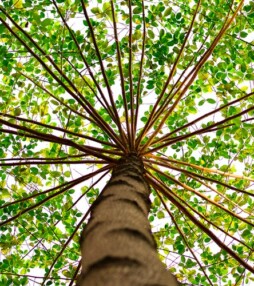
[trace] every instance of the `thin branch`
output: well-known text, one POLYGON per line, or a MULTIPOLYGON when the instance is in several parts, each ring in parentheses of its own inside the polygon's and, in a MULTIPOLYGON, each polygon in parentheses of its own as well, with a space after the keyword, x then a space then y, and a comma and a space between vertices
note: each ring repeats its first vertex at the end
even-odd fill
MULTIPOLYGON (((80 183, 81 183, 99 173, 104 171, 105 170, 105 166, 104 169, 102 168, 94 172, 87 175, 83 176, 76 180, 75 179, 75 184, 73 180, 68 186, 44 199, 43 199, 37 203, 30 206, 24 209, 19 211, 19 213, 8 219, 2 222, 0 222, 0 227, 5 225, 8 223, 13 221, 18 218, 22 215, 36 208, 55 197, 63 193, 68 190, 72 187, 80 183)), ((108 165, 107 168, 112 167, 111 165, 108 165)), ((36 194, 32 196, 36 196, 39 194, 36 194)), ((43 192, 39 193, 42 194, 43 192)), ((50 190, 46 191, 49 192, 49 191, 50 190)), ((14 203, 13 201, 12 205, 14 203)), ((7 204, 10 205, 10 204, 11 203, 7 204)), ((5 207, 7 205, 6 203, 5 207)))
POLYGON ((77 280, 77 277, 79 272, 81 268, 82 263, 81 265, 81 260, 80 260, 77 268, 73 276, 72 280, 68 286, 72 286, 75 282, 73 281, 77 280))
MULTIPOLYGON (((200 6, 201 0, 199 0, 196 7, 192 20, 185 37, 182 45, 171 70, 162 90, 153 107, 147 122, 146 123, 139 137, 136 142, 136 147, 138 148, 142 139, 145 135, 151 126, 150 125, 151 122, 158 106, 162 99, 167 89, 169 84, 172 79, 175 72, 177 68, 177 66, 181 57, 192 30, 198 10, 200 6)), ((144 147, 145 149, 149 144, 151 140, 152 142, 153 137, 149 137, 149 138, 144 147)))
POLYGON ((53 130, 57 130, 77 137, 82 138, 99 143, 103 145, 106 145, 111 147, 116 148, 116 145, 113 144, 108 142, 102 141, 98 139, 85 135, 78 133, 73 132, 62 128, 50 125, 44 123, 38 122, 34 120, 24 118, 12 115, 3 113, 0 112, 0 115, 3 116, 15 119, 18 121, 26 122, 40 126, 42 126, 53 130))
POLYGON ((133 152, 134 149, 134 104, 134 100, 133 95, 134 93, 133 88, 132 61, 133 61, 132 54, 132 28, 133 30, 132 23, 132 5, 131 0, 128 0, 129 12, 129 35, 128 39, 129 57, 128 63, 129 71, 129 82, 130 102, 130 124, 131 128, 130 133, 130 147, 133 152))
POLYGON ((42 90, 51 97, 53 98, 62 105, 64 106, 74 113, 78 115, 82 118, 83 118, 96 125, 97 125, 96 121, 95 121, 89 117, 88 117, 72 108, 63 101, 62 100, 58 98, 54 95, 48 90, 44 87, 42 86, 40 82, 38 82, 27 75, 23 73, 16 69, 16 73, 17 72, 23 76, 28 80, 30 81, 36 86, 42 90))
POLYGON ((236 203, 232 200, 225 196, 225 195, 218 191, 214 188, 208 184, 204 182, 203 181, 198 179, 193 176, 188 175, 190 176, 189 177, 203 185, 207 188, 216 193, 227 201, 233 205, 241 211, 251 216, 253 215, 253 214, 243 209, 236 203))
MULTIPOLYGON (((30 133, 35 136, 39 139, 41 139, 45 141, 53 142, 73 147, 77 149, 78 150, 82 151, 99 158, 108 161, 115 161, 114 159, 104 155, 101 153, 105 153, 117 155, 121 155, 122 153, 118 151, 109 150, 83 145, 78 144, 70 140, 65 138, 61 138, 51 134, 46 134, 42 132, 37 131, 24 126, 16 125, 18 124, 11 123, 0 118, 0 123, 1 123, 12 128, 23 131, 25 131, 17 134, 17 135, 22 136, 26 136, 26 132, 30 133)), ((6 130, 5 128, 5 132, 14 133, 10 130, 6 130)), ((4 129, 0 129, 1 132, 4 129)))
MULTIPOLYGON (((115 119, 113 114, 112 113, 111 109, 105 105, 105 103, 100 99, 102 98, 103 100, 105 97, 105 102, 106 100, 105 95, 100 94, 101 96, 101 98, 98 95, 95 90, 80 71, 77 69, 69 59, 64 57, 69 64, 72 68, 78 75, 83 81, 90 89, 95 97, 105 110, 112 119, 116 125, 117 123, 115 119)), ((89 69, 90 71, 90 68, 89 69)))
POLYGON ((76 93, 75 93, 60 79, 58 77, 33 50, 29 46, 25 41, 21 39, 18 35, 6 22, 1 16, 0 20, 4 25, 19 42, 30 52, 33 56, 44 68, 68 93, 84 108, 97 123, 104 131, 108 133, 118 146, 124 150, 125 149, 117 135, 114 132, 108 123, 105 122, 90 103, 86 100, 73 83, 61 70, 55 63, 40 47, 30 36, 27 32, 20 27, 8 14, 7 12, 0 7, 0 11, 2 11, 14 25, 17 29, 23 33, 33 44, 49 61, 58 72, 66 81, 76 93))
MULTIPOLYGON (((164 176, 175 183, 176 184, 191 192, 195 194, 207 202, 226 212, 230 215, 249 225, 254 226, 254 223, 251 222, 235 213, 231 211, 222 205, 209 198, 203 194, 197 191, 191 187, 183 183, 176 179, 172 176, 162 172, 157 168, 156 168, 151 165, 146 164, 147 167, 160 174, 164 176)), ((169 169, 171 168, 169 167, 168 167, 169 169)))
MULTIPOLYGON (((119 130, 120 134, 123 134, 122 128, 121 128, 121 124, 120 120, 115 104, 113 97, 112 91, 108 80, 102 59, 100 53, 96 40, 93 28, 89 17, 86 9, 84 0, 81 0, 82 7, 84 15, 86 19, 91 35, 94 47, 95 47, 96 53, 100 64, 101 70, 108 92, 111 104, 111 106, 115 115, 115 117, 118 123, 119 129, 120 127, 121 129, 119 130)), ((125 148, 122 149, 125 151, 125 148)))
POLYGON ((47 271, 45 276, 44 277, 43 281, 41 285, 43 286, 48 278, 48 277, 52 270, 55 264, 59 258, 63 253, 64 251, 67 247, 69 243, 70 243, 74 236, 80 228, 83 223, 90 213, 91 211, 92 205, 91 205, 85 214, 77 225, 72 233, 69 237, 67 241, 63 244, 61 249, 51 263, 51 264, 48 271, 47 271))
POLYGON ((82 52, 78 42, 73 32, 70 28, 68 24, 62 14, 58 6, 57 5, 55 0, 53 0, 53 3, 57 10, 57 11, 61 18, 64 24, 64 25, 68 30, 74 42, 83 61, 89 73, 89 74, 97 88, 106 106, 101 102, 100 98, 99 98, 94 90, 88 82, 81 76, 81 77, 85 82, 102 105, 115 122, 116 122, 114 114, 112 113, 109 105, 104 94, 103 93, 100 86, 94 76, 82 52))
POLYGON ((55 164, 53 165, 62 164, 67 164, 65 165, 72 164, 108 164, 108 162, 100 160, 88 160, 74 161, 56 160, 50 160, 46 161, 41 161, 43 162, 35 161, 28 161, 16 162, 4 163, 0 163, 0 166, 19 166, 26 165, 24 166, 35 165, 44 165, 55 164))
POLYGON ((243 100, 246 99, 254 94, 254 92, 252 92, 250 93, 245 95, 230 102, 205 114, 201 116, 194 120, 193 120, 186 124, 178 128, 158 139, 153 141, 153 144, 164 141, 166 139, 170 139, 169 137, 178 132, 188 127, 193 125, 207 117, 220 111, 225 108, 230 106, 243 100))
POLYGON ((58 159, 65 160, 71 158, 78 158, 88 156, 88 154, 83 154, 85 153, 78 155, 70 155, 63 157, 56 158, 46 157, 41 158, 37 157, 33 157, 17 158, 0 158, 0 162, 3 161, 14 161, 12 160, 24 161, 37 160, 42 161, 46 160, 44 161, 51 160, 60 160, 58 159))
MULTIPOLYGON (((199 174, 182 169, 168 163, 166 165, 165 160, 163 164, 163 162, 154 161, 150 159, 144 159, 144 162, 147 162, 146 161, 150 163, 155 164, 178 171, 187 175, 190 176, 198 177, 199 178, 208 181, 218 184, 235 191, 246 194, 252 197, 254 197, 254 194, 227 184, 217 180, 207 177, 203 176, 199 174)), ((160 156, 156 159, 160 160, 160 156)))
POLYGON ((164 200, 158 191, 155 189, 156 192, 165 209, 171 218, 175 226, 183 239, 185 244, 191 253, 194 258, 197 262, 200 268, 209 282, 210 285, 213 286, 213 283, 211 281, 204 268, 195 254, 183 232, 180 228, 175 219, 172 213, 171 213, 164 200))
POLYGON ((199 129, 190 133, 169 139, 165 142, 167 143, 162 144, 159 146, 143 152, 143 155, 151 153, 159 150, 162 148, 166 147, 175 143, 186 139, 195 135, 196 135, 211 131, 211 129, 220 125, 224 124, 224 123, 241 116, 253 110, 254 110, 254 106, 252 106, 238 113, 218 122, 212 124, 208 126, 201 129, 199 129))
MULTIPOLYGON (((163 160, 166 162, 174 163, 186 166, 188 166, 201 171, 205 173, 208 173, 219 174, 225 177, 230 177, 239 179, 243 179, 248 180, 254 182, 254 178, 249 177, 238 174, 234 174, 218 170, 219 169, 214 169, 201 166, 194 164, 169 158, 167 158, 161 157, 161 160, 163 160)), ((151 154, 150 156, 155 159, 157 159, 157 157, 155 155, 151 154)))
MULTIPOLYGON (((118 66, 121 84, 121 88, 124 105, 124 108, 126 116, 125 117, 127 130, 127 134, 129 134, 129 123, 128 110, 127 99, 125 89, 125 82, 122 65, 121 52, 119 44, 117 28, 117 24, 116 23, 114 5, 113 0, 110 1, 111 6, 113 23, 113 27, 115 40, 117 52, 117 56, 118 66)), ((125 141, 127 140, 124 135, 124 139, 125 141)), ((129 139, 129 146, 130 144, 130 137, 129 139)))
MULTIPOLYGON (((226 18, 225 23, 221 30, 214 40, 210 47, 209 48, 204 54, 198 63, 193 70, 193 73, 191 77, 191 73, 187 76, 189 77, 190 76, 188 83, 187 82, 181 91, 181 85, 179 88, 179 95, 166 113, 163 118, 160 122, 158 128, 154 131, 152 135, 150 135, 148 140, 140 150, 140 153, 142 153, 148 148, 151 143, 153 139, 158 133, 161 129, 167 119, 172 112, 175 108, 183 96, 195 79, 199 71, 204 64, 208 59, 217 45, 219 41, 234 20, 237 14, 241 8, 244 2, 244 0, 242 0, 238 6, 232 17, 230 19, 226 18)), ((178 91, 178 90, 173 94, 177 95, 178 91)))
MULTIPOLYGON (((36 279, 42 279, 45 278, 41 276, 37 276, 31 275, 21 274, 6 272, 0 272, 3 275, 17 276, 20 277, 35 278, 36 279)), ((49 279, 54 280, 67 280, 65 281, 71 280, 71 278, 55 277, 49 277, 49 279)))
POLYGON ((110 169, 108 170, 101 176, 82 194, 68 209, 69 210, 75 206, 90 190, 107 175, 110 171, 110 169))
POLYGON ((135 116, 134 129, 134 138, 136 138, 137 125, 138 121, 139 109, 139 103, 141 96, 141 83, 143 72, 143 68, 145 52, 146 31, 145 12, 144 0, 142 0, 142 18, 143 26, 142 43, 142 47, 140 63, 140 67, 138 81, 137 87, 136 102, 135 116))
POLYGON ((62 184, 52 188, 46 190, 41 192, 35 193, 31 195, 17 200, 12 202, 7 203, 1 206, 0 205, 0 209, 2 209, 12 205, 26 201, 39 196, 42 195, 44 195, 51 192, 63 187, 71 188, 72 187, 86 180, 91 178, 104 171, 107 171, 111 169, 113 165, 111 164, 107 165, 109 166, 104 166, 104 167, 98 170, 88 174, 80 177, 69 182, 66 182, 62 184))
MULTIPOLYGON (((170 200, 171 196, 172 195, 184 205, 185 205, 200 217, 210 225, 211 225, 222 232, 223 233, 227 236, 231 237, 233 240, 237 241, 246 247, 250 250, 253 251, 254 249, 248 245, 243 241, 227 232, 219 226, 218 226, 214 223, 212 221, 208 220, 207 216, 202 214, 190 205, 187 201, 183 199, 172 190, 167 187, 162 181, 158 182, 158 184, 162 185, 167 191, 166 193, 162 193, 170 200), (170 195, 169 193, 170 191, 170 195)), ((147 173, 155 179, 158 180, 150 172, 146 170, 147 173)))
POLYGON ((151 176, 147 176, 147 178, 151 185, 158 189, 161 193, 166 194, 166 195, 175 206, 185 215, 199 228, 209 236, 220 248, 224 250, 243 266, 251 272, 254 273, 254 270, 252 266, 247 263, 226 245, 209 229, 202 223, 193 215, 180 203, 170 194, 172 191, 171 189, 167 187, 167 189, 163 186, 159 184, 159 183, 155 178, 150 175, 151 176), (168 188, 168 192, 166 191, 168 188))

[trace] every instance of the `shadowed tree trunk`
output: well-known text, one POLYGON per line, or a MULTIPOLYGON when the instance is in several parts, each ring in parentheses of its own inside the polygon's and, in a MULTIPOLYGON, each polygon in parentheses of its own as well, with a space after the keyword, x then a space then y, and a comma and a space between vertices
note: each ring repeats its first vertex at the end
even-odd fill
POLYGON ((150 189, 143 175, 143 165, 141 160, 134 154, 120 160, 118 164, 114 169, 110 180, 104 189, 102 194, 95 203, 92 210, 90 219, 82 234, 81 241, 82 265, 82 273, 79 280, 78 285, 83 286, 109 285, 114 286, 122 285, 145 286, 163 285, 172 286, 178 285, 173 275, 168 272, 158 257, 156 249, 156 244, 152 235, 149 222, 147 218, 150 207, 150 201, 149 199, 150 189))

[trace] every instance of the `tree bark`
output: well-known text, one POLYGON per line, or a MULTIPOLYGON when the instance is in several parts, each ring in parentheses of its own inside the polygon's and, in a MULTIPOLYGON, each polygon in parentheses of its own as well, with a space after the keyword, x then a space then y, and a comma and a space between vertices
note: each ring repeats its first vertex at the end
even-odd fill
POLYGON ((150 224, 147 218, 150 207, 150 189, 143 175, 143 162, 134 154, 120 160, 118 165, 114 169, 110 180, 104 189, 102 194, 95 202, 91 212, 91 216, 88 223, 84 229, 81 238, 82 271, 77 285, 82 286, 170 286, 174 286, 178 285, 174 276, 167 271, 157 255, 156 244, 151 232, 150 224))

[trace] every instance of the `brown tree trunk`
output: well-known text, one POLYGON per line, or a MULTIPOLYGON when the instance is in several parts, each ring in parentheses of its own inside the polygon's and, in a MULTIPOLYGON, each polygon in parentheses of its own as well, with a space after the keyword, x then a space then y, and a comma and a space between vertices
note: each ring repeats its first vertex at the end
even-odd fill
POLYGON ((143 165, 141 161, 137 156, 132 155, 120 160, 118 166, 114 169, 110 180, 104 189, 102 195, 95 203, 91 213, 91 217, 83 232, 81 239, 82 267, 82 273, 79 279, 78 285, 83 286, 170 286, 174 286, 178 285, 173 275, 170 274, 159 259, 157 254, 155 241, 152 235, 149 222, 147 218, 150 207, 150 189, 143 175, 143 165))

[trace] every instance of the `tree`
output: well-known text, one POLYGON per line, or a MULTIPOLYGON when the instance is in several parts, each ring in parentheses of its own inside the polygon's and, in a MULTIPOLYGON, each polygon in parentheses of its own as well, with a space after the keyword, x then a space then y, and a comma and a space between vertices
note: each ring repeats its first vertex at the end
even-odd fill
POLYGON ((184 285, 251 285, 254 280, 253 259, 254 193, 253 189, 254 113, 253 71, 254 51, 253 45, 254 5, 251 1, 230 0, 198 1, 150 1, 22 0, 3 0, 0 5, 0 52, 1 56, 0 149, 1 180, 0 209, 1 285, 73 285, 77 283, 96 286, 95 277, 103 280, 105 267, 110 276, 99 285, 115 285, 119 275, 132 281, 123 280, 122 285, 173 285, 174 276, 184 285), (155 254, 156 246, 161 259, 165 264, 166 271, 155 254), (154 235, 150 236, 150 221, 154 235), (83 259, 81 264, 80 245, 83 259))

